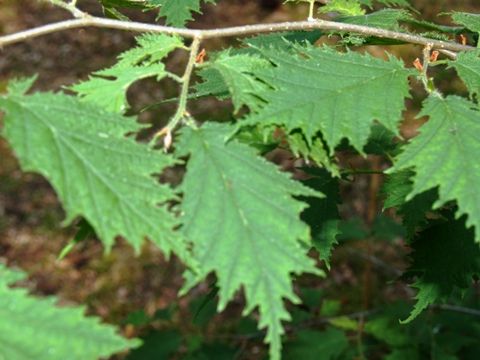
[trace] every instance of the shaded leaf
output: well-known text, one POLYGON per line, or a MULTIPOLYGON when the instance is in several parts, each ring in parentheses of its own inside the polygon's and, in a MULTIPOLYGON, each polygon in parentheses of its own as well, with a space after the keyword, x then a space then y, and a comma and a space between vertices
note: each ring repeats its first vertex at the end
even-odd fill
POLYGON ((155 331, 157 330, 151 332, 142 339, 144 345, 129 353, 126 359, 129 360, 168 360, 173 353, 177 352, 182 343, 182 335, 175 331, 164 332, 166 331, 155 331))
POLYGON ((419 315, 423 309, 436 300, 445 301, 451 294, 455 286, 464 291, 471 287, 472 278, 480 276, 480 248, 474 240, 474 231, 465 227, 465 215, 455 221, 452 213, 443 212, 448 221, 432 227, 420 233, 413 243, 412 263, 404 277, 419 276, 412 286, 418 288, 419 292, 415 297, 418 301, 410 315, 404 322, 409 322, 419 315))
POLYGON ((330 269, 330 264, 329 260, 334 244, 338 244, 336 237, 339 233, 338 224, 341 219, 338 209, 338 204, 340 203, 339 192, 339 182, 338 178, 333 178, 326 170, 312 167, 305 167, 300 169, 308 174, 314 176, 310 179, 303 181, 304 184, 326 195, 326 198, 310 197, 300 197, 300 199, 306 202, 309 206, 306 210, 304 210, 301 217, 303 221, 310 225, 313 245, 320 253, 320 259, 324 261, 328 269, 330 269))
POLYGON ((332 359, 338 359, 347 348, 349 346, 347 338, 344 331, 328 326, 326 332, 321 332, 310 330, 297 331, 296 335, 296 339, 288 342, 285 347, 285 351, 282 358, 285 360, 296 360, 300 359, 305 360, 318 360, 319 358, 327 360, 332 359))
POLYGON ((425 105, 419 116, 429 116, 430 120, 420 128, 420 135, 416 136, 398 157, 394 167, 387 171, 390 173, 413 166, 416 174, 413 178, 413 189, 406 198, 407 202, 416 195, 438 186, 439 199, 432 205, 437 208, 451 200, 456 200, 459 207, 458 216, 468 214, 467 227, 474 226, 480 230, 480 194, 475 185, 480 183, 480 165, 477 160, 479 151, 480 131, 479 111, 477 105, 465 99, 454 96, 450 96, 444 99, 434 95, 425 101, 425 105))
POLYGON ((268 327, 265 341, 269 343, 271 359, 279 359, 281 344, 280 337, 284 333, 281 320, 291 320, 283 302, 284 298, 296 303, 301 300, 293 293, 290 274, 308 272, 320 275, 321 271, 315 268, 313 260, 308 258, 298 240, 309 243, 309 228, 299 220, 299 215, 306 204, 293 199, 291 195, 319 196, 319 194, 290 179, 288 175, 277 170, 274 165, 257 156, 254 150, 233 140, 226 143, 227 136, 233 131, 231 126, 206 122, 199 130, 184 128, 177 147, 179 156, 190 154, 186 175, 181 187, 184 193, 182 205, 183 232, 193 244, 193 253, 201 265, 198 275, 187 273, 187 287, 191 287, 212 271, 217 274, 219 291, 219 311, 223 310, 234 294, 243 286, 247 302, 244 314, 248 314, 258 306, 260 314, 259 328, 268 327))
POLYGON ((403 216, 403 222, 408 238, 411 239, 415 233, 418 227, 427 221, 426 213, 432 209, 433 205, 438 198, 438 192, 436 188, 425 191, 416 195, 408 201, 406 199, 413 189, 413 178, 415 174, 411 169, 407 169, 396 172, 387 175, 383 186, 380 193, 388 195, 384 203, 384 209, 392 207, 397 207, 397 215, 403 216))

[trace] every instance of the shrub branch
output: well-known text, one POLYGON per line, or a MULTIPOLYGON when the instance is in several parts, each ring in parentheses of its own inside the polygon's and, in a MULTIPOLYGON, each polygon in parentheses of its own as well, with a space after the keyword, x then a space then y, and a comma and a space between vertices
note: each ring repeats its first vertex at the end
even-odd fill
POLYGON ((176 28, 165 26, 124 21, 95 17, 82 12, 77 19, 62 21, 5 36, 0 37, 0 48, 9 45, 54 32, 81 27, 96 27, 122 29, 129 31, 174 34, 182 37, 202 40, 213 38, 252 35, 260 33, 299 30, 312 30, 316 29, 340 32, 349 32, 364 35, 391 39, 408 43, 426 46, 445 52, 450 58, 455 56, 450 52, 470 51, 475 50, 475 47, 404 33, 372 27, 321 20, 288 22, 251 25, 205 30, 176 28))

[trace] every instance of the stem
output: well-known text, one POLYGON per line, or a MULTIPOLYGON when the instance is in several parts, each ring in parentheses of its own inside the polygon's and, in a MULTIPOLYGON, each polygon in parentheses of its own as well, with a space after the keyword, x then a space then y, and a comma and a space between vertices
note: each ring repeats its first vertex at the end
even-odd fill
MULTIPOLYGON (((196 128, 195 122, 186 109, 187 100, 190 80, 197 57, 200 44, 200 39, 195 37, 190 47, 190 55, 184 74, 181 78, 175 77, 176 80, 181 83, 181 90, 179 98, 177 110, 167 125, 154 135, 150 143, 151 144, 155 143, 158 138, 162 136, 168 136, 177 125, 179 121, 183 119, 190 127, 196 128)), ((165 149, 169 148, 169 144, 165 144, 165 149)))
POLYGON ((183 37, 201 40, 205 39, 256 34, 261 33, 298 30, 312 30, 316 29, 347 32, 392 39, 425 46, 429 44, 434 48, 451 55, 451 52, 470 51, 477 49, 475 47, 408 34, 371 27, 322 20, 289 22, 251 25, 209 30, 183 29, 164 26, 100 18, 81 13, 81 18, 63 21, 0 37, 0 47, 16 43, 47 34, 68 29, 83 27, 97 27, 121 29, 130 31, 175 34, 183 37))
MULTIPOLYGON (((197 57, 200 44, 200 39, 195 37, 190 48, 190 54, 189 58, 184 74, 181 79, 182 83, 182 86, 179 100, 179 104, 176 112, 172 119, 167 126, 169 130, 173 130, 181 118, 185 118, 188 120, 190 120, 190 117, 186 111, 186 106, 189 87, 190 80, 191 76, 197 57)), ((195 126, 193 121, 188 121, 190 126, 195 126)))

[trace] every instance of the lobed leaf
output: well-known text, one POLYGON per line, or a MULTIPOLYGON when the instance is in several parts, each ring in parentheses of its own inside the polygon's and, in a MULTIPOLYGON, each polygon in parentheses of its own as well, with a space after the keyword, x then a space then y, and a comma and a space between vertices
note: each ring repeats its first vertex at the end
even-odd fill
POLYGON ((317 132, 321 132, 331 154, 343 138, 347 138, 357 151, 363 154, 363 147, 367 142, 372 122, 376 120, 396 135, 398 131, 397 126, 401 118, 401 113, 404 108, 404 99, 409 96, 407 78, 413 71, 404 68, 401 61, 391 57, 389 62, 353 52, 341 53, 326 47, 320 48, 294 46, 295 52, 281 53, 272 49, 259 49, 262 55, 276 65, 263 69, 252 70, 254 75, 271 86, 274 90, 269 89, 256 94, 267 103, 261 110, 247 117, 243 124, 251 125, 257 123, 283 125, 289 131, 300 128, 310 145, 317 132))
POLYGON ((100 319, 96 317, 84 317, 84 307, 70 308, 59 308, 55 306, 56 298, 52 297, 41 299, 37 299, 28 295, 26 289, 14 288, 9 288, 13 283, 26 277, 23 272, 11 270, 0 264, 0 319, 0 358, 5 359, 25 360, 36 359, 51 359, 94 360, 102 357, 106 357, 123 350, 140 345, 136 339, 128 340, 116 334, 116 329, 112 326, 100 324, 100 319))
POLYGON ((455 12, 455 11, 451 13, 451 15, 454 23, 459 24, 464 26, 470 30, 476 32, 480 32, 480 15, 462 12, 455 12))
POLYGON ((319 8, 318 13, 327 13, 332 12, 350 16, 356 16, 365 14, 365 10, 361 8, 360 4, 358 0, 332 0, 323 6, 319 8))
POLYGON ((149 77, 156 76, 158 81, 165 77, 167 73, 163 64, 157 64, 146 67, 138 67, 112 68, 99 71, 94 73, 95 77, 89 77, 88 81, 78 83, 71 86, 67 89, 74 91, 86 101, 89 101, 103 107, 108 111, 118 113, 124 113, 130 106, 127 100, 126 93, 131 84, 138 80, 149 77))
MULTIPOLYGON (((193 20, 191 13, 194 12, 201 13, 200 8, 200 0, 147 0, 150 5, 156 6, 160 6, 160 11, 157 20, 162 17, 166 17, 166 25, 172 25, 175 27, 184 27, 186 21, 193 20)), ((204 0, 204 3, 210 3, 215 4, 215 0, 204 0)))
POLYGON ((144 238, 149 238, 168 255, 172 251, 188 262, 187 246, 180 234, 172 231, 178 222, 165 206, 158 206, 176 197, 167 186, 158 184, 151 172, 160 173, 163 168, 176 164, 171 156, 155 151, 125 135, 139 130, 139 125, 129 118, 105 111, 91 104, 63 94, 41 93, 25 96, 17 92, 19 85, 9 86, 10 94, 0 98, 0 108, 6 112, 2 134, 9 142, 18 157, 23 170, 40 173, 48 179, 57 193, 66 212, 65 223, 83 215, 109 250, 117 236, 124 236, 138 252, 144 238))
POLYGON ((200 265, 199 274, 188 273, 188 287, 194 285, 212 271, 217 274, 219 291, 219 310, 223 310, 236 291, 243 287, 247 302, 244 312, 246 315, 258 306, 260 314, 259 328, 268 327, 265 341, 269 343, 271 359, 279 359, 281 344, 281 335, 285 332, 280 321, 291 320, 283 302, 284 298, 298 304, 300 300, 293 292, 290 275, 305 272, 321 275, 321 271, 316 268, 312 259, 308 258, 299 242, 301 240, 309 244, 309 229, 298 217, 306 204, 293 199, 291 195, 320 196, 320 194, 290 179, 288 175, 278 171, 274 165, 257 156, 253 149, 234 140, 227 142, 227 136, 232 133, 233 126, 206 122, 200 129, 184 128, 180 137, 177 149, 179 156, 190 154, 187 170, 181 189, 184 193, 181 208, 184 235, 193 243, 193 252, 200 265))
POLYGON ((411 245, 415 252, 411 255, 412 264, 404 277, 418 276, 418 280, 414 282, 412 286, 420 290, 415 297, 418 301, 410 315, 403 323, 411 322, 420 312, 437 299, 444 301, 450 296, 455 286, 459 287, 462 291, 466 291, 471 286, 472 278, 480 276, 480 248, 475 241, 473 229, 467 229, 465 223, 466 217, 455 220, 452 213, 443 212, 448 221, 432 227, 422 232, 411 245))
POLYGON ((432 205, 437 208, 451 200, 456 200, 459 206, 458 217, 464 214, 468 215, 467 226, 475 226, 477 230, 477 240, 479 240, 478 229, 480 229, 480 195, 475 186, 480 183, 480 165, 477 160, 480 140, 480 113, 477 105, 465 99, 454 96, 450 96, 444 99, 434 94, 426 100, 423 108, 419 116, 429 116, 430 120, 420 128, 421 133, 417 136, 404 148, 404 152, 399 155, 393 168, 389 169, 389 173, 408 168, 413 167, 416 174, 413 179, 413 188, 406 199, 408 201, 418 194, 438 186, 439 199, 432 205))
POLYGON ((218 71, 221 75, 229 91, 232 95, 232 99, 236 113, 244 105, 248 105, 252 109, 258 109, 262 106, 262 102, 257 94, 261 93, 269 88, 266 84, 259 81, 251 74, 266 68, 271 67, 271 64, 267 61, 258 57, 245 55, 241 55, 231 56, 227 53, 221 53, 215 61, 210 64, 210 68, 218 71))
POLYGON ((340 232, 338 226, 341 220, 338 208, 338 204, 340 204, 339 189, 340 185, 338 179, 333 177, 324 169, 313 167, 305 167, 300 169, 313 177, 307 180, 303 181, 305 185, 325 194, 326 198, 310 197, 300 197, 300 199, 306 201, 309 206, 301 215, 302 220, 310 225, 313 245, 320 253, 320 259, 324 261, 328 269, 330 269, 330 263, 329 261, 334 244, 338 244, 336 237, 340 232))
POLYGON ((120 113, 124 113, 129 107, 126 94, 128 89, 134 82, 144 78, 156 76, 158 82, 159 81, 170 74, 165 70, 165 65, 160 61, 172 51, 177 48, 185 48, 181 39, 177 36, 171 36, 164 34, 145 34, 136 38, 138 46, 131 49, 125 52, 119 56, 119 62, 113 67, 93 73, 95 77, 89 77, 89 80, 72 85, 67 89, 77 92, 84 100, 89 101, 104 107, 109 111, 120 113))
POLYGON ((406 197, 412 192, 413 186, 413 178, 415 174, 410 168, 392 173, 386 176, 385 182, 380 192, 387 195, 384 204, 384 209, 392 207, 397 207, 397 214, 403 217, 402 221, 409 239, 413 238, 418 227, 427 222, 426 212, 431 210, 434 203, 438 198, 438 192, 436 188, 425 191, 416 195, 407 202, 406 197))
POLYGON ((465 84, 471 96, 475 95, 478 96, 480 89, 480 66, 479 51, 472 51, 470 52, 462 52, 458 54, 455 61, 449 61, 449 67, 454 67, 457 72, 459 76, 465 84))
POLYGON ((285 351, 284 360, 295 360, 299 359, 306 360, 331 359, 341 359, 344 352, 349 346, 348 340, 345 331, 328 326, 326 331, 322 332, 311 330, 303 330, 296 332, 296 339, 291 341, 287 342, 285 351))

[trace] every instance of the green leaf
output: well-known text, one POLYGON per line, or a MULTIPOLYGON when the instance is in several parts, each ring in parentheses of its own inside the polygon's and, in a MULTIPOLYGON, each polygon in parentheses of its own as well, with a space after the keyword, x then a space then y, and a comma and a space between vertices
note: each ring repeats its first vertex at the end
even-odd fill
POLYGON ((93 228, 109 251, 117 235, 125 237, 138 252, 145 238, 149 238, 168 255, 172 251, 188 262, 187 246, 181 235, 172 231, 178 222, 165 206, 158 205, 176 197, 167 186, 158 184, 151 172, 160 173, 163 168, 176 164, 171 156, 155 151, 125 135, 139 130, 139 126, 133 119, 107 112, 89 103, 81 102, 76 98, 62 94, 38 93, 23 97, 16 92, 0 98, 0 108, 6 112, 2 134, 9 142, 19 159, 23 170, 40 173, 48 179, 58 194, 66 213, 66 224, 78 216, 83 216, 93 228))
POLYGON ((148 33, 137 37, 136 36, 137 46, 126 51, 119 56, 119 61, 116 67, 125 67, 141 65, 152 65, 162 60, 172 51, 176 49, 187 49, 184 44, 181 38, 175 35, 157 34, 148 33))
POLYGON ((340 171, 338 167, 335 163, 336 158, 329 155, 328 150, 325 145, 319 137, 314 138, 311 145, 308 144, 303 134, 299 131, 291 133, 288 137, 288 142, 290 149, 295 156, 304 158, 307 162, 311 160, 318 165, 322 166, 330 172, 333 176, 340 177, 340 171))
POLYGON ((320 7, 318 11, 319 13, 323 13, 336 12, 345 15, 352 16, 356 16, 365 14, 365 10, 361 9, 359 2, 356 0, 333 0, 324 6, 320 7))
POLYGON ((297 331, 296 335, 296 339, 291 341, 286 344, 284 354, 282 358, 285 360, 316 360, 320 359, 324 360, 335 359, 340 359, 342 354, 349 346, 347 338, 344 331, 328 326, 326 332, 321 332, 310 330, 297 331))
POLYGON ((327 198, 309 197, 300 197, 300 199, 306 201, 309 206, 302 214, 301 219, 311 226, 312 241, 313 245, 320 253, 320 259, 324 261, 328 269, 330 269, 330 264, 329 260, 334 244, 338 244, 335 236, 339 233, 338 224, 341 219, 338 209, 338 204, 340 203, 339 192, 339 182, 337 178, 333 178, 326 170, 319 168, 309 167, 300 168, 307 174, 314 176, 310 179, 303 181, 304 184, 316 190, 325 194, 327 198))
POLYGON ((455 11, 451 13, 451 15, 454 23, 462 25, 466 27, 470 30, 472 31, 479 32, 480 34, 480 15, 462 12, 455 12, 455 11))
POLYGON ((404 147, 404 152, 399 155, 394 167, 387 171, 390 173, 413 166, 416 174, 413 180, 413 189, 406 198, 407 202, 416 195, 438 186, 439 197, 433 206, 437 208, 451 200, 456 200, 459 207, 458 216, 465 214, 469 215, 466 226, 475 226, 477 230, 477 240, 480 239, 479 231, 480 227, 480 194, 475 185, 480 183, 480 167, 477 159, 479 155, 479 145, 480 124, 478 120, 480 113, 477 105, 465 99, 454 96, 450 96, 444 99, 434 94, 424 102, 426 103, 419 116, 429 116, 430 120, 420 128, 420 134, 404 147))
POLYGON ((170 36, 163 34, 146 34, 136 38, 138 46, 127 51, 119 56, 119 61, 115 66, 94 73, 95 77, 89 77, 88 81, 77 83, 67 89, 77 92, 84 100, 92 102, 104 107, 109 111, 123 113, 129 108, 129 106, 126 95, 128 88, 136 81, 144 78, 156 76, 156 80, 159 81, 169 74, 165 69, 165 65, 160 61, 172 51, 177 48, 185 48, 180 38, 176 36, 170 36))
POLYGON ((450 67, 454 67, 456 70, 459 76, 465 84, 471 96, 475 95, 478 96, 480 89, 480 66, 479 51, 473 51, 469 52, 459 52, 455 61, 448 61, 450 67))
POLYGON ((157 360, 170 359, 171 356, 177 352, 182 343, 182 337, 180 333, 173 331, 166 332, 164 331, 154 330, 142 339, 144 345, 129 353, 126 359, 129 360, 157 360))
POLYGON ((215 61, 210 64, 210 68, 217 70, 221 75, 232 95, 232 99, 236 113, 244 105, 248 104, 251 109, 258 109, 261 104, 258 98, 258 94, 268 89, 267 85, 257 80, 252 74, 252 72, 271 67, 269 62, 261 58, 245 55, 229 56, 228 53, 221 53, 215 61))
POLYGON ((261 123, 283 125, 289 130, 301 129, 310 145, 315 134, 320 130, 332 156, 336 145, 345 137, 361 154, 368 138, 372 121, 377 120, 393 133, 398 134, 397 126, 401 118, 401 112, 404 108, 404 100, 408 95, 408 77, 413 71, 403 68, 403 62, 391 57, 389 62, 353 52, 341 53, 326 47, 320 48, 294 46, 295 53, 281 53, 272 49, 260 49, 261 54, 277 66, 253 71, 255 75, 275 89, 258 93, 258 97, 267 102, 266 106, 246 119, 243 124, 261 123))
POLYGON ((177 147, 179 157, 190 154, 187 170, 181 189, 184 193, 182 205, 183 232, 193 244, 193 254, 200 264, 198 275, 187 273, 189 288, 213 271, 217 274, 219 291, 219 311, 223 310, 235 293, 243 286, 247 302, 244 314, 248 314, 258 306, 260 314, 259 328, 268 327, 266 342, 270 343, 270 354, 272 359, 279 359, 281 344, 280 337, 284 332, 281 321, 291 319, 284 306, 283 297, 297 304, 300 300, 292 290, 290 274, 306 272, 322 275, 321 271, 314 266, 313 260, 308 258, 299 242, 301 240, 309 244, 309 228, 298 219, 306 204, 293 199, 291 195, 320 196, 316 192, 305 187, 277 169, 274 165, 257 156, 253 149, 234 140, 226 142, 228 135, 232 133, 232 126, 206 122, 199 130, 183 128, 177 147))
POLYGON ((412 244, 414 251, 411 256, 412 264, 405 276, 414 275, 420 277, 411 285, 420 290, 415 298, 417 302, 414 309, 404 323, 410 322, 424 309, 438 299, 444 302, 450 295, 456 285, 463 291, 471 287, 472 278, 480 276, 480 248, 474 240, 474 231, 465 227, 465 215, 455 221, 453 214, 445 211, 443 215, 447 217, 448 221, 423 231, 412 244))
POLYGON ((138 340, 128 340, 117 335, 114 327, 100 324, 99 317, 84 317, 85 309, 81 307, 73 308, 59 308, 55 306, 57 299, 53 297, 38 299, 32 297, 27 294, 27 290, 18 288, 9 288, 13 283, 26 277, 24 273, 7 269, 4 265, 0 264, 0 319, 0 358, 5 359, 25 360, 36 359, 53 359, 92 360, 112 355, 117 352, 139 345, 138 340))
MULTIPOLYGON (((263 34, 248 38, 242 40, 242 43, 259 48, 267 47, 268 48, 274 47, 281 51, 285 51, 290 50, 293 44, 306 45, 308 44, 313 45, 324 33, 320 30, 316 29, 312 31, 277 32, 268 34, 263 34)), ((249 50, 248 49, 239 49, 242 51, 249 50)))
POLYGON ((227 84, 225 82, 220 72, 216 69, 207 67, 202 69, 198 74, 203 80, 202 82, 195 84, 192 88, 196 90, 196 92, 190 95, 193 98, 199 98, 207 96, 215 96, 219 99, 222 100, 230 97, 230 95, 227 84))
MULTIPOLYGON (((201 13, 200 8, 200 0, 147 0, 149 4, 156 6, 161 6, 159 14, 157 20, 162 17, 166 17, 166 25, 172 25, 175 27, 184 27, 186 21, 193 20, 191 13, 194 12, 201 13)), ((204 3, 210 3, 215 4, 215 0, 204 0, 204 3)))
POLYGON ((403 224, 407 233, 407 236, 410 240, 414 235, 418 227, 427 222, 426 212, 431 210, 433 205, 438 198, 438 192, 436 188, 425 191, 416 195, 407 202, 406 197, 412 192, 413 186, 413 178, 415 173, 409 169, 408 169, 386 175, 386 180, 380 192, 388 196, 385 200, 384 205, 384 209, 392 207, 397 207, 397 215, 403 216, 403 224))
POLYGON ((131 84, 138 80, 149 77, 156 76, 158 81, 167 75, 163 64, 157 64, 146 67, 112 68, 99 71, 94 73, 95 77, 89 77, 89 80, 69 87, 68 89, 77 92, 82 98, 82 100, 89 101, 103 107, 108 111, 120 113, 123 113, 130 108, 127 100, 126 93, 131 84), (111 81, 112 76, 115 79, 111 81))

